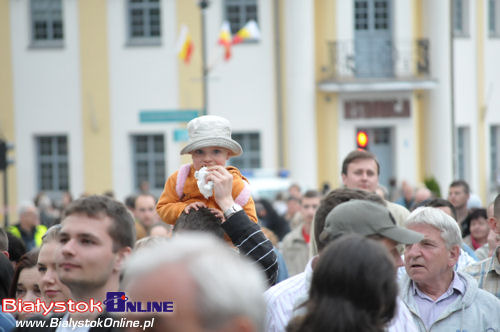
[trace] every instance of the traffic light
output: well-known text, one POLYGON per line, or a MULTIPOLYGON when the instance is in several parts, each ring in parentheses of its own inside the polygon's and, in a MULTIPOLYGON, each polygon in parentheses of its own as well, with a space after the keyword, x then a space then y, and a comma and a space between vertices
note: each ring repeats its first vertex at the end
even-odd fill
POLYGON ((7 166, 7 145, 5 141, 1 140, 0 141, 0 170, 5 170, 7 166))
POLYGON ((369 140, 367 132, 363 130, 358 130, 356 136, 356 141, 358 149, 368 150, 368 146, 369 140))
POLYGON ((8 151, 12 149, 13 149, 13 144, 0 139, 0 171, 5 171, 8 165, 13 163, 8 157, 8 151))

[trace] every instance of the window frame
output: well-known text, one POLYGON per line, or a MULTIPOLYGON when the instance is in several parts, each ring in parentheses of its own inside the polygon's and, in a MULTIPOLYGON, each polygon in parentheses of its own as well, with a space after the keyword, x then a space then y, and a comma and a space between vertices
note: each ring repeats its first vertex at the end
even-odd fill
MULTIPOLYGON (((255 20, 258 25, 259 21, 259 7, 258 0, 224 0, 222 8, 223 12, 223 16, 225 21, 229 22, 231 35, 234 35, 249 21, 246 6, 250 6, 255 5, 255 20), (239 24, 238 28, 233 31, 233 26, 228 16, 228 5, 238 6, 240 11, 239 16, 239 24)), ((243 43, 258 43, 260 39, 254 39, 250 38, 243 40, 243 43)))
POLYGON ((133 186, 133 191, 139 191, 140 184, 144 179, 139 179, 138 172, 138 162, 143 161, 147 162, 147 179, 152 193, 157 196, 163 191, 167 173, 166 156, 167 147, 166 136, 162 133, 135 133, 130 135, 131 147, 131 154, 133 186), (140 137, 146 137, 146 143, 147 151, 138 153, 137 148, 138 141, 136 139, 140 137), (161 152, 156 152, 155 147, 155 138, 160 136, 163 148, 161 152), (160 174, 158 179, 155 178, 157 173, 155 162, 160 162, 163 168, 163 174, 160 174), (157 187, 156 184, 160 184, 157 187))
POLYGON ((488 16, 487 20, 488 20, 487 24, 488 30, 488 37, 491 38, 500 38, 500 0, 488 0, 488 16), (492 24, 493 22, 493 26, 492 28, 492 24))
POLYGON ((29 3, 30 32, 30 48, 62 48, 64 45, 64 39, 65 35, 64 30, 64 9, 62 0, 30 0, 29 3), (36 36, 35 20, 35 16, 36 5, 34 5, 34 1, 44 1, 46 4, 46 11, 40 15, 45 17, 45 22, 47 25, 47 39, 37 39, 36 36), (53 23, 58 21, 53 12, 54 11, 52 7, 55 3, 60 9, 61 34, 61 38, 54 38, 54 30, 53 23))
POLYGON ((42 191, 48 193, 51 195, 55 193, 60 193, 72 190, 71 189, 71 185, 69 153, 69 142, 68 135, 64 134, 58 135, 39 135, 35 136, 35 147, 37 171, 36 179, 38 192, 42 191), (44 187, 44 182, 42 169, 42 165, 47 163, 51 165, 51 173, 52 179, 50 188, 44 187), (66 180, 67 186, 62 188, 61 189, 60 163, 66 163, 66 180), (42 155, 42 139, 50 139, 51 153, 46 155, 42 155), (62 137, 65 141, 66 149, 65 154, 59 154, 59 141, 62 137))
POLYGON ((455 38, 466 38, 470 37, 470 9, 469 0, 453 0, 451 4, 452 6, 453 36, 455 38), (460 28, 458 30, 456 26, 456 20, 458 7, 461 11, 461 16, 460 18, 462 23, 460 28), (456 3, 460 3, 459 5, 456 3))
POLYGON ((153 3, 148 0, 142 0, 145 2, 139 3, 132 3, 133 0, 127 0, 126 6, 127 44, 129 46, 160 46, 162 43, 162 23, 161 1, 159 0, 153 3), (133 36, 132 19, 132 10, 140 8, 144 20, 143 24, 144 34, 143 36, 133 36), (159 36, 151 36, 151 14, 147 12, 152 9, 158 9, 158 26, 159 36))
POLYGON ((457 139, 456 143, 457 159, 457 166, 456 174, 458 178, 469 182, 470 178, 471 164, 470 166, 471 154, 471 131, 469 126, 458 126, 456 130, 456 135, 457 139))
POLYGON ((490 163, 489 167, 490 173, 490 183, 492 187, 490 189, 496 190, 500 189, 500 141, 499 143, 500 137, 500 124, 490 124, 490 140, 489 144, 490 150, 490 163))
POLYGON ((257 169, 262 167, 262 144, 261 133, 257 131, 243 132, 233 132, 231 137, 241 145, 243 150, 243 154, 237 157, 233 157, 229 160, 229 164, 236 167, 241 170, 257 169), (257 139, 258 149, 251 149, 252 135, 256 135, 257 139), (256 159, 258 162, 258 167, 252 167, 252 159, 256 159), (241 136, 241 140, 238 140, 238 136, 241 136))

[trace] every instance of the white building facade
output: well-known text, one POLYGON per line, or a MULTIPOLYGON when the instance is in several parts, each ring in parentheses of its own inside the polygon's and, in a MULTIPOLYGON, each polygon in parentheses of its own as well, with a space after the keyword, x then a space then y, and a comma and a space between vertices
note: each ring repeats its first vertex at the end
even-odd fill
MULTIPOLYGON (((233 162, 250 173, 254 169, 287 170, 290 178, 305 188, 318 188, 326 181, 333 187, 339 186, 342 159, 356 147, 356 133, 362 129, 370 135, 368 149, 376 154, 382 165, 381 183, 388 186, 393 178, 398 184, 402 179, 416 185, 433 176, 437 180, 445 197, 450 181, 459 178, 466 180, 486 204, 499 191, 500 178, 500 1, 366 0, 341 1, 337 0, 212 0, 206 10, 205 26, 208 112, 228 118, 233 125, 233 132, 244 148, 244 157, 233 162), (220 27, 225 20, 230 21, 233 34, 249 20, 256 20, 262 38, 233 45, 231 59, 224 61, 224 48, 217 44, 220 27)), ((173 0, 143 1, 117 0, 10 0, 1 5, 7 19, 2 22, 0 42, 8 51, 0 60, 7 73, 0 80, 0 86, 5 92, 0 126, 2 138, 15 143, 15 164, 9 167, 9 189, 11 206, 32 198, 41 190, 56 195, 68 190, 75 196, 112 190, 120 200, 137 191, 141 182, 148 181, 153 193, 161 193, 165 178, 190 158, 178 156, 185 141, 185 126, 190 117, 203 114, 202 32, 201 11, 196 1, 173 0), (195 48, 188 64, 177 58, 177 41, 182 24, 189 28, 195 48)))

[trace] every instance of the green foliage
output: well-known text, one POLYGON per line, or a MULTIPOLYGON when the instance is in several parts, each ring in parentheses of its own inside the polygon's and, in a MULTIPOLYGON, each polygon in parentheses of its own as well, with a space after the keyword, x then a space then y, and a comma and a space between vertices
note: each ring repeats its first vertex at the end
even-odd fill
POLYGON ((434 196, 439 198, 441 197, 441 193, 439 185, 435 178, 432 176, 425 178, 424 181, 425 186, 432 192, 434 196))

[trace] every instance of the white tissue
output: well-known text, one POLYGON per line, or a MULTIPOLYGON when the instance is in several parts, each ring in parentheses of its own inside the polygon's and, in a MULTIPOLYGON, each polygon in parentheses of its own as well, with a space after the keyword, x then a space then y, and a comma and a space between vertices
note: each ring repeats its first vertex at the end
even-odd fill
POLYGON ((197 180, 197 184, 200 191, 203 196, 208 199, 208 198, 212 196, 213 186, 213 181, 210 181, 206 182, 206 177, 208 174, 207 167, 203 167, 199 169, 201 170, 195 171, 194 175, 197 180))

